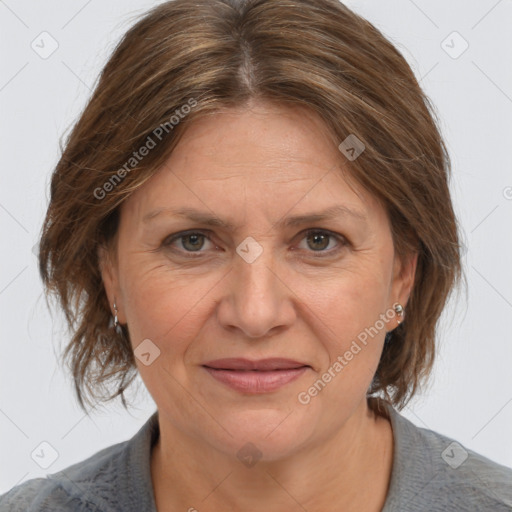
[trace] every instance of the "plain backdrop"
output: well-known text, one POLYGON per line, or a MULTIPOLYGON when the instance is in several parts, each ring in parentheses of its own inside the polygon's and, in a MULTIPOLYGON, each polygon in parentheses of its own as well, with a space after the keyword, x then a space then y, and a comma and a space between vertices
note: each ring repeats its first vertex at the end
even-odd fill
MULTIPOLYGON (((70 0, 66 1, 0 0, 0 156, 0 219, 2 248, 0 254, 0 493, 25 480, 55 472, 87 457, 102 448, 130 438, 156 408, 140 380, 134 407, 127 413, 117 401, 86 416, 75 403, 69 376, 57 365, 61 349, 68 338, 58 313, 49 313, 43 296, 34 251, 47 203, 49 176, 59 157, 59 139, 81 112, 99 73, 117 41, 137 16, 158 2, 147 0, 70 0), (46 450, 49 468, 41 468, 33 454, 46 450), (45 51, 54 53, 41 56, 43 37, 45 51)), ((500 463, 512 467, 512 285, 512 151, 512 56, 512 2, 505 0, 371 0, 352 0, 347 4, 379 27, 402 51, 436 107, 453 163, 452 193, 464 236, 464 263, 468 287, 446 311, 439 334, 439 350, 431 386, 401 413, 420 426, 435 430, 500 463)))

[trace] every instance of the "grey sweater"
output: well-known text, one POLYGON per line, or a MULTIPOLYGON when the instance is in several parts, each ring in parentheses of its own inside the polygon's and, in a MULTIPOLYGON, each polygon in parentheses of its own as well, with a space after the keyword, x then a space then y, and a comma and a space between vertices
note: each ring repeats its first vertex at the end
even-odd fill
MULTIPOLYGON (((393 465, 390 486, 383 512, 399 512, 512 511, 512 469, 498 464, 433 431, 417 427, 391 407, 386 405, 392 426, 395 443, 393 465)), ((24 482, 0 497, 0 512, 60 512, 67 511, 110 512, 156 512, 151 480, 150 465, 151 448, 158 438, 158 412, 155 412, 132 438, 99 451, 87 459, 56 473, 24 482)))

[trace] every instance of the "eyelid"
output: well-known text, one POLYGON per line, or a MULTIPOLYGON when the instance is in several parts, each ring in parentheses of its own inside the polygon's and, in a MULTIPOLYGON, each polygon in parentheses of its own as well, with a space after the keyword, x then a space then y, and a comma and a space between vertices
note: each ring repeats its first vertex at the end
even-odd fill
POLYGON ((311 234, 318 233, 330 236, 330 237, 336 239, 339 247, 325 251, 307 251, 315 256, 313 257, 327 257, 340 251, 344 247, 350 243, 346 237, 338 233, 322 228, 309 228, 297 234, 297 237, 301 236, 300 240, 304 239, 311 234))
MULTIPOLYGON (((162 246, 169 246, 176 241, 189 235, 198 234, 203 236, 213 244, 215 245, 211 237, 211 231, 202 229, 195 229, 191 230, 187 230, 178 232, 165 237, 162 243, 162 246)), ((190 254, 194 254, 194 251, 186 251, 178 250, 178 252, 183 253, 190 254)), ((200 254, 205 251, 197 251, 197 254, 200 254)))
MULTIPOLYGON (((338 233, 322 228, 307 228, 297 234, 294 238, 299 238, 299 242, 312 233, 319 233, 330 236, 332 238, 336 239, 340 247, 324 251, 307 251, 315 257, 327 257, 337 252, 350 243, 346 237, 338 233)), ((198 234, 202 235, 213 244, 216 245, 211 236, 212 231, 199 228, 195 229, 182 231, 170 235, 165 238, 162 243, 163 246, 170 246, 174 242, 189 235, 198 234)), ((200 255, 203 251, 185 251, 177 249, 176 252, 182 254, 193 255, 195 254, 200 255)))

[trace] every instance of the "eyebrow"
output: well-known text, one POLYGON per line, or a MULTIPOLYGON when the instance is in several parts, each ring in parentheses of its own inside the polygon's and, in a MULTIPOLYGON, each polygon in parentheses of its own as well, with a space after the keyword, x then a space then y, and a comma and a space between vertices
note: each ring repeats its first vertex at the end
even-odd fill
MULTIPOLYGON (((275 223, 280 227, 292 227, 309 223, 330 220, 340 217, 351 217, 362 222, 368 220, 365 214, 357 210, 355 210, 343 205, 335 205, 324 210, 301 215, 287 217, 275 223)), ((164 208, 157 209, 145 215, 142 220, 143 223, 148 223, 160 214, 165 213, 175 216, 184 218, 205 225, 223 228, 227 230, 234 230, 235 226, 231 223, 221 219, 213 214, 188 207, 183 207, 178 209, 164 208)))

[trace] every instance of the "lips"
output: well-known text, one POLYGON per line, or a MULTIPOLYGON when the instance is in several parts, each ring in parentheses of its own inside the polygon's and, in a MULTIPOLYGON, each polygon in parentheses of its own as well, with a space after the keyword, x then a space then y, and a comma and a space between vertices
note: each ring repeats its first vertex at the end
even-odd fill
POLYGON ((281 358, 272 358, 255 361, 241 358, 231 358, 227 359, 220 359, 208 362, 202 365, 208 373, 217 381, 239 392, 253 394, 260 394, 275 391, 298 378, 310 369, 310 366, 298 361, 281 358))
POLYGON ((307 364, 293 360, 282 358, 271 358, 253 361, 242 358, 226 358, 207 362, 202 365, 213 369, 224 370, 263 371, 284 370, 301 368, 310 366, 307 364))

